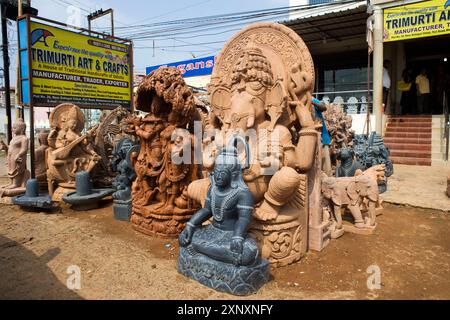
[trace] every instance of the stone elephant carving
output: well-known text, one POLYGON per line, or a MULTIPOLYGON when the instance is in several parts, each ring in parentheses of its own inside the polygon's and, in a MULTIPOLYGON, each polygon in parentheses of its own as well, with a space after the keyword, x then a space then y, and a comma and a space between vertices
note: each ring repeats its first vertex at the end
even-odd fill
POLYGON ((337 178, 324 176, 322 180, 322 192, 323 196, 332 210, 336 223, 336 229, 338 230, 343 228, 342 222, 341 209, 348 209, 354 218, 354 226, 361 229, 365 228, 370 229, 374 229, 376 225, 375 223, 376 215, 375 210, 379 197, 378 186, 375 180, 369 176, 363 175, 355 177, 347 177, 337 178), (365 203, 368 210, 363 214, 360 207, 365 203))

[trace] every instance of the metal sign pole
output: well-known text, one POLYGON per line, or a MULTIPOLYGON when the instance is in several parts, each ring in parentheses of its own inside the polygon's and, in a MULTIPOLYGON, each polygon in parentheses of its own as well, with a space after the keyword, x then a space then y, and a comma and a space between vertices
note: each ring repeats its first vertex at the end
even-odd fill
POLYGON ((1 16, 2 38, 3 66, 4 79, 5 101, 7 128, 7 143, 9 144, 12 138, 12 125, 11 112, 10 89, 10 82, 9 67, 10 63, 9 58, 8 47, 7 28, 6 5, 3 1, 1 4, 1 16))

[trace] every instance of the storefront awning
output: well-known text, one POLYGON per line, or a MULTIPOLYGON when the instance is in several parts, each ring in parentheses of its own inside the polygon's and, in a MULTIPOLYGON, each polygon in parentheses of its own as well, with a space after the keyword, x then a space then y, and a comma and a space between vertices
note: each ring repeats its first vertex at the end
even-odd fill
POLYGON ((307 9, 294 14, 289 21, 280 22, 292 29, 300 35, 307 44, 311 44, 317 42, 327 42, 340 41, 351 38, 365 35, 366 31, 366 21, 368 17, 367 8, 367 1, 360 1, 356 2, 330 4, 307 9))

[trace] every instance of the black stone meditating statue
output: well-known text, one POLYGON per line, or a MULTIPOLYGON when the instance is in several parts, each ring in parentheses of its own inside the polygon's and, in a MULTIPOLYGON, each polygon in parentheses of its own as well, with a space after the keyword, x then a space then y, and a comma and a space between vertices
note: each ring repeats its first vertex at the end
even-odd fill
POLYGON ((260 258, 259 250, 254 239, 248 237, 246 232, 252 217, 254 203, 252 195, 242 178, 242 168, 235 147, 226 147, 216 159, 213 173, 211 177, 211 185, 208 191, 204 207, 192 217, 179 237, 180 249, 177 271, 199 282, 216 290, 238 295, 247 295, 255 292, 269 280, 269 262, 260 258), (213 216, 212 223, 206 226, 201 225, 206 221, 213 216))
POLYGON ((340 164, 341 165, 336 168, 336 177, 351 177, 355 176, 356 170, 360 169, 363 170, 364 168, 362 164, 354 158, 354 153, 351 149, 345 148, 344 148, 340 150, 340 152, 338 158, 341 162, 340 164))

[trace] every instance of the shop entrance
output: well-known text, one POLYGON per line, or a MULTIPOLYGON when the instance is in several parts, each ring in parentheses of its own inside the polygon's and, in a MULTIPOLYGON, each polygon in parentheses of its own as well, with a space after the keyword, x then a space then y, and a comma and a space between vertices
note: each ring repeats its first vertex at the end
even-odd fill
POLYGON ((426 39, 420 39, 407 41, 404 46, 406 62, 401 77, 407 83, 411 83, 410 90, 407 85, 401 93, 401 98, 400 102, 402 114, 418 114, 427 115, 444 113, 444 92, 448 99, 450 92, 450 46, 448 45, 450 41, 450 36, 442 36, 426 39), (418 90, 425 91, 420 95, 418 90), (419 85, 415 84, 418 79, 419 85), (429 94, 425 93, 429 90, 429 94))

